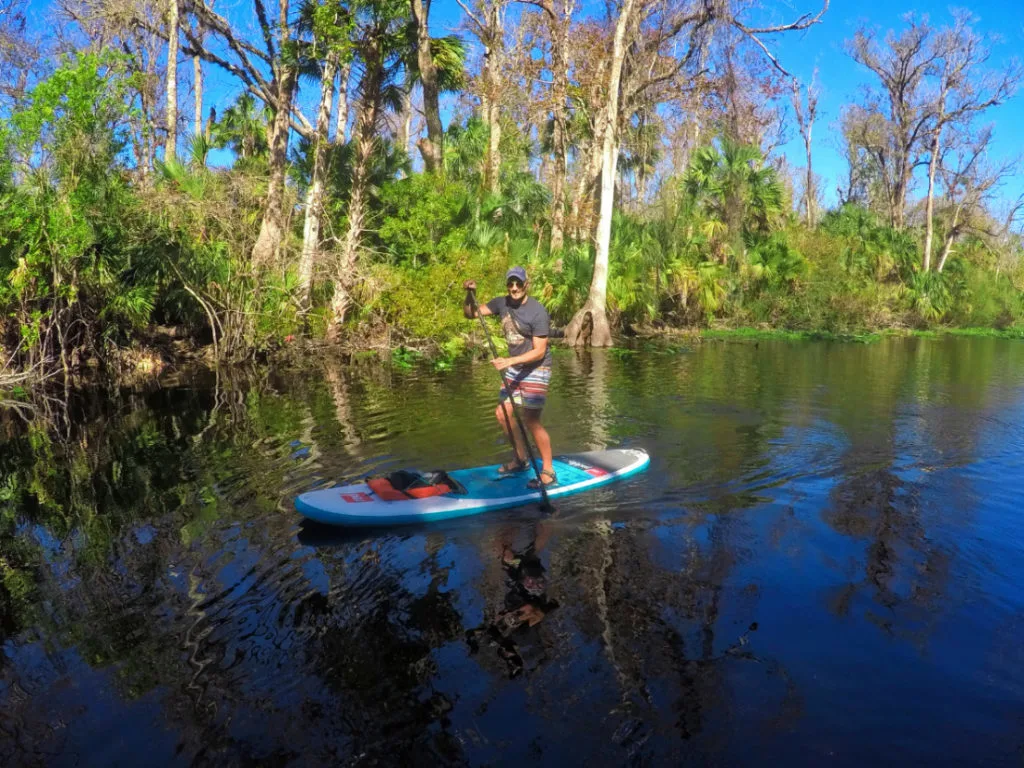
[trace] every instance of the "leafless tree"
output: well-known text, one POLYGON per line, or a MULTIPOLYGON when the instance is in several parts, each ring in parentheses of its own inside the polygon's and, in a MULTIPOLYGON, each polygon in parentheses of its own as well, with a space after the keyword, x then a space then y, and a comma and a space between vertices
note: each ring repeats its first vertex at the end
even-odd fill
POLYGON ((908 27, 898 37, 891 31, 881 43, 873 30, 861 29, 847 45, 848 53, 855 61, 870 70, 881 82, 881 91, 869 90, 865 107, 867 113, 885 111, 888 124, 884 134, 877 137, 880 141, 867 148, 874 154, 884 179, 888 202, 890 224, 901 229, 905 225, 907 197, 915 167, 922 163, 921 156, 933 116, 927 85, 928 78, 935 75, 940 64, 940 54, 931 43, 935 31, 925 20, 921 21, 907 15, 908 27))
POLYGON ((815 84, 816 70, 810 82, 803 90, 795 77, 792 81, 792 103, 799 130, 804 143, 806 156, 806 164, 804 186, 804 197, 805 219, 809 227, 814 225, 817 196, 812 160, 812 137, 814 124, 817 116, 819 92, 815 84))
POLYGON ((499 189, 501 158, 500 145, 501 137, 502 71, 505 61, 505 17, 508 0, 480 0, 471 6, 461 0, 457 0, 466 15, 469 28, 483 46, 483 56, 480 91, 482 118, 488 129, 488 144, 484 172, 484 184, 489 191, 495 192, 499 189))
POLYGON ((29 77, 39 52, 37 48, 27 36, 29 31, 27 20, 27 0, 0 0, 0 72, 15 73, 15 77, 0 77, 0 99, 17 99, 22 97, 28 84, 29 77))
POLYGON ((937 271, 942 273, 957 244, 965 234, 976 234, 991 244, 1005 238, 1024 206, 1024 198, 1018 200, 1000 224, 988 213, 994 206, 1005 181, 1017 173, 1020 162, 1011 160, 994 163, 986 159, 992 138, 992 129, 988 127, 978 132, 952 132, 947 142, 947 149, 939 165, 939 174, 945 194, 938 204, 945 231, 937 271))
MULTIPOLYGON (((998 72, 982 71, 991 57, 991 50, 983 37, 970 28, 971 18, 965 12, 957 11, 955 15, 953 27, 940 30, 933 42, 933 50, 940 63, 937 74, 936 94, 932 107, 933 117, 930 124, 929 146, 928 183, 926 202, 926 231, 923 252, 923 270, 931 270, 934 221, 936 178, 943 150, 944 132, 951 126, 961 125, 968 131, 972 119, 989 109, 1002 103, 1014 93, 1022 75, 1022 70, 1016 62, 998 72)), ((939 272, 948 255, 948 249, 945 245, 939 272)), ((983 146, 988 144, 988 136, 984 136, 983 146)), ((954 174, 953 178, 959 180, 961 176, 954 174)))

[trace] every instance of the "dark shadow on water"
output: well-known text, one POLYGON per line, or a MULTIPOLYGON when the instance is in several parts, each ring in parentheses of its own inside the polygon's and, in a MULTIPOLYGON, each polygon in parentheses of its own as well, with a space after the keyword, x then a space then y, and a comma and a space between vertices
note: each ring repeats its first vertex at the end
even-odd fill
POLYGON ((541 510, 535 503, 525 507, 496 510, 472 516, 429 522, 415 522, 387 525, 347 527, 330 525, 305 519, 300 522, 296 535, 298 542, 303 545, 317 548, 332 547, 386 537, 397 537, 401 538, 426 535, 444 536, 464 534, 471 535, 511 522, 526 522, 552 518, 559 511, 554 507, 549 511, 541 510))

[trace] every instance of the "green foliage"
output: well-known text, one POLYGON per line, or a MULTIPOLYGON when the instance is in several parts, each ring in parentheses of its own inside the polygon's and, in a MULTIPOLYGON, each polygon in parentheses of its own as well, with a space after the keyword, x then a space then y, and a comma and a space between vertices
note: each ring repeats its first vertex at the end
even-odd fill
POLYGON ((445 254, 417 267, 379 263, 368 268, 366 280, 362 282, 358 296, 360 307, 357 319, 366 334, 387 326, 392 344, 406 343, 410 345, 430 340, 445 341, 458 337, 471 329, 461 311, 464 294, 461 285, 468 275, 475 276, 479 284, 478 292, 481 302, 503 292, 503 283, 507 262, 500 255, 462 251, 445 254))
POLYGON ((467 80, 465 69, 467 54, 464 41, 454 34, 440 38, 432 38, 430 42, 430 49, 434 65, 437 70, 438 83, 441 93, 456 93, 465 87, 467 80))
POLYGON ((408 263, 414 267, 431 260, 439 254, 448 254, 462 245, 467 235, 467 228, 459 223, 464 220, 467 203, 465 187, 440 177, 427 174, 415 174, 386 186, 382 191, 383 218, 378 234, 394 262, 400 264, 408 263))
POLYGON ((216 334, 219 352, 225 356, 244 356, 274 348, 286 335, 300 332, 303 324, 296 298, 298 288, 295 272, 260 269, 247 259, 247 250, 258 215, 258 199, 246 201, 234 175, 212 172, 204 168, 188 168, 174 163, 162 165, 160 182, 145 198, 147 217, 135 227, 139 261, 149 269, 137 274, 161 287, 155 299, 155 315, 166 322, 186 325, 216 334), (242 211, 251 210, 249 217, 238 217, 240 202, 242 211))
POLYGON ((454 362, 464 354, 467 348, 466 338, 463 334, 451 338, 442 344, 434 361, 434 368, 437 370, 450 370, 454 362))
POLYGON ((730 252, 733 257, 742 257, 744 241, 754 234, 766 235, 775 227, 783 209, 784 193, 774 168, 764 165, 764 159, 756 147, 740 144, 726 138, 721 140, 720 147, 710 145, 697 149, 683 180, 683 188, 705 219, 704 231, 712 241, 717 241, 716 251, 723 256, 730 252))
POLYGON ((967 300, 956 302, 949 312, 948 319, 955 325, 967 327, 979 327, 1002 330, 1012 326, 1024 317, 1024 297, 1006 276, 1001 276, 992 271, 968 265, 964 267, 963 286, 963 294, 967 300))
POLYGON ((409 370, 413 368, 416 362, 422 358, 422 353, 417 350, 407 348, 402 345, 392 350, 391 359, 393 365, 397 368, 404 370, 409 370))
POLYGON ((481 170, 488 146, 488 133, 486 125, 478 118, 471 118, 465 124, 453 123, 448 129, 445 137, 443 161, 446 175, 453 180, 468 183, 472 188, 479 189, 482 178, 481 170))
POLYGON ((658 292, 664 264, 664 254, 653 234, 641 221, 618 215, 613 218, 612 241, 610 248, 609 303, 612 310, 632 320, 654 320, 658 313, 658 292))
MULTIPOLYGON (((142 85, 117 56, 81 55, 65 62, 23 100, 0 126, 0 346, 20 350, 17 363, 74 366, 132 343, 141 329, 155 323, 184 327, 198 339, 214 341, 221 357, 243 357, 273 349, 291 334, 321 335, 329 325, 340 235, 348 227, 354 144, 328 147, 321 248, 314 264, 310 308, 298 283, 297 261, 302 215, 293 216, 277 261, 254 265, 249 258, 265 205, 270 110, 244 92, 214 123, 210 140, 194 137, 186 163, 158 163, 145 179, 136 169, 138 147, 129 159, 127 125, 138 118, 131 105, 142 85), (207 170, 206 157, 213 148, 229 149, 236 159, 231 169, 207 170)), ((890 327, 979 326, 1013 329, 1024 325, 1023 278, 1019 242, 998 248, 976 236, 961 240, 941 272, 921 272, 920 232, 894 229, 867 209, 850 204, 826 214, 814 230, 793 222, 784 185, 758 149, 723 139, 696 150, 682 176, 661 181, 656 198, 614 213, 607 294, 613 327, 638 330, 659 326, 753 327, 845 337, 890 327)), ((547 252, 551 193, 537 178, 537 148, 510 112, 503 115, 498 191, 483 188, 489 129, 476 115, 451 122, 444 145, 444 174, 414 173, 406 150, 377 135, 359 165, 365 175, 360 248, 354 269, 349 331, 354 347, 371 339, 430 353, 435 365, 445 369, 475 341, 462 314, 460 285, 467 276, 479 280, 481 299, 500 294, 508 264, 524 264, 531 273, 533 294, 546 304, 556 325, 565 325, 588 298, 594 254, 584 231, 555 255, 547 252)), ((377 55, 380 73, 372 94, 353 93, 353 105, 370 95, 383 113, 397 104, 406 72, 415 80, 407 3, 390 1, 352 6, 351 13, 310 2, 299 11, 298 40, 289 52, 306 76, 319 75, 327 49, 360 68, 377 55)), ((647 179, 657 155, 658 120, 638 120, 627 128, 620 165, 625 181, 647 179)), ((298 211, 312 173, 312 143, 293 142, 285 209, 298 211)), ((432 41, 445 89, 463 87, 465 50, 456 38, 432 41)), ((580 141, 589 131, 583 99, 574 99, 568 137, 580 141)), ((541 129, 540 144, 550 149, 551 125, 541 129)), ((395 365, 412 364, 414 354, 402 352, 395 365)))
POLYGON ((125 145, 126 94, 127 80, 120 58, 88 54, 69 60, 33 90, 3 131, 8 149, 27 169, 22 185, 6 195, 5 215, 0 221, 0 305, 14 321, 29 361, 63 356, 80 348, 90 348, 100 326, 107 335, 145 323, 152 308, 151 290, 133 284, 134 264, 126 247, 122 226, 134 207, 127 176, 119 164, 125 145))
MULTIPOLYGON (((156 179, 143 189, 135 186, 124 153, 130 79, 119 57, 86 55, 68 61, 35 89, 2 129, 4 157, 17 157, 27 170, 16 187, 0 181, 5 213, 0 222, 0 311, 11 320, 0 325, 5 347, 19 350, 20 364, 75 367, 91 356, 103 357, 110 347, 130 344, 135 331, 155 320, 212 334, 221 354, 249 353, 272 346, 275 339, 300 328, 293 273, 255 270, 246 258, 260 206, 255 185, 236 184, 237 176, 209 171, 202 164, 207 147, 199 145, 192 166, 158 162, 156 179)), ((239 133, 239 149, 250 146, 239 133)))
POLYGON ((908 280, 920 262, 920 247, 911 232, 895 230, 874 213, 858 206, 848 204, 837 210, 829 212, 822 220, 820 230, 840 240, 842 244, 839 253, 839 260, 847 272, 878 281, 908 280))
POLYGON ((543 302, 548 310, 554 324, 565 324, 570 320, 573 314, 586 300, 593 272, 593 256, 590 248, 580 244, 571 244, 563 249, 556 257, 542 260, 531 267, 531 279, 534 294, 543 302))
POLYGON ((910 284, 910 299, 914 310, 924 322, 936 322, 941 320, 951 307, 954 299, 954 288, 948 275, 936 272, 922 272, 913 274, 910 284))
MULTIPOLYGON (((13 168, 11 156, 9 130, 4 124, 0 123, 0 196, 11 192, 13 188, 13 168)), ((4 244, 0 241, 0 248, 4 244)))
POLYGON ((806 274, 808 265, 806 259, 789 241, 786 235, 780 233, 763 240, 751 239, 748 262, 743 268, 753 282, 772 288, 790 289, 806 274))

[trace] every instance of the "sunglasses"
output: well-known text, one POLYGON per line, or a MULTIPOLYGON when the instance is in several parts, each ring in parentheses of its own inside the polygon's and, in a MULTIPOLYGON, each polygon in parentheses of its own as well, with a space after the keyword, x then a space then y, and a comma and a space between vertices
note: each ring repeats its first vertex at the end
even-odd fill
POLYGON ((506 288, 521 288, 525 285, 522 281, 516 278, 511 278, 513 279, 508 280, 506 284, 506 288))

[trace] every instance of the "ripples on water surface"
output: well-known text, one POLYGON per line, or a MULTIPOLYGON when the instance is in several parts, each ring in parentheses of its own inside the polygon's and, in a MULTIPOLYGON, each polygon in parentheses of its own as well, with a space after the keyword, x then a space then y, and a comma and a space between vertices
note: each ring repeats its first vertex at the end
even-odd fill
POLYGON ((136 765, 743 764, 1019 764, 1024 752, 1024 605, 1021 592, 1024 343, 990 340, 892 340, 869 346, 777 343, 705 345, 691 351, 561 353, 546 419, 558 452, 635 444, 653 454, 649 471, 623 484, 561 501, 551 516, 527 507, 429 527, 349 532, 302 528, 290 505, 295 493, 405 466, 456 468, 500 460, 504 450, 492 425, 494 374, 482 364, 444 373, 324 365, 220 383, 196 381, 136 392, 98 393, 76 399, 70 429, 23 428, 9 415, 0 456, 0 765, 136 765))

